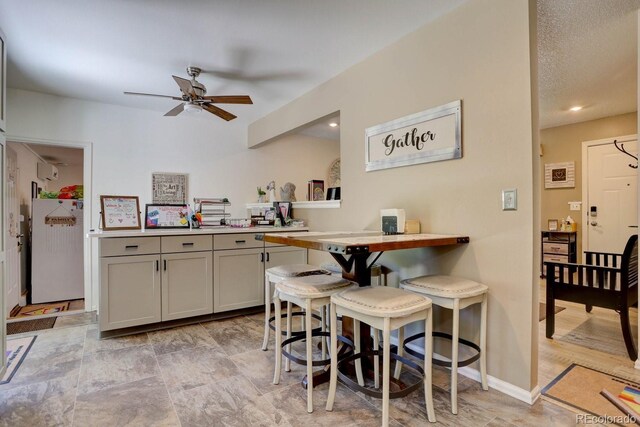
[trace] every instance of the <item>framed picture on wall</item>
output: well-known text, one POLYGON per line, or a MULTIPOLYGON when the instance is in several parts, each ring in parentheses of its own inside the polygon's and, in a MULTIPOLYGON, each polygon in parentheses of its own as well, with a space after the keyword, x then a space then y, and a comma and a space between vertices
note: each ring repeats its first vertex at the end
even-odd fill
POLYGON ((562 188, 571 188, 575 187, 575 162, 564 162, 560 163, 549 163, 545 164, 545 189, 562 188))
POLYGON ((100 195, 102 229, 106 231, 111 230, 132 230, 141 229, 140 216, 139 200, 137 196, 124 196, 100 195))

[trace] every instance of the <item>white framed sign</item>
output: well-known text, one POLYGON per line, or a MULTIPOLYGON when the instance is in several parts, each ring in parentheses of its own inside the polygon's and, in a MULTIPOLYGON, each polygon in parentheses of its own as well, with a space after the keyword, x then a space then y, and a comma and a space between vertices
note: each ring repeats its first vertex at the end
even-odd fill
POLYGON ((575 162, 564 162, 560 163, 549 163, 545 164, 545 189, 554 188, 571 188, 575 187, 575 162))
POLYGON ((462 158, 461 139, 461 99, 450 103, 371 127, 365 129, 365 157, 366 171, 370 171, 458 158, 462 158))
POLYGON ((154 204, 187 204, 188 190, 187 186, 188 180, 188 174, 170 173, 152 173, 152 191, 153 197, 152 199, 154 204))

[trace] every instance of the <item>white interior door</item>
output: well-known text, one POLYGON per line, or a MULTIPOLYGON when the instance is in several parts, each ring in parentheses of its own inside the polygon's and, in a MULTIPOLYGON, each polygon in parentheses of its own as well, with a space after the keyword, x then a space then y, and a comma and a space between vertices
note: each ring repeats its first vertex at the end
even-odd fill
MULTIPOLYGON (((586 173, 586 181, 583 179, 583 194, 586 193, 583 216, 583 250, 621 253, 630 235, 637 233, 637 169, 631 168, 629 164, 638 164, 635 160, 616 149, 612 140, 587 142, 583 149, 583 178, 586 173)), ((624 144, 625 151, 637 156, 637 136, 617 138, 618 142, 624 144)))
POLYGON ((20 228, 19 217, 18 182, 17 153, 11 148, 5 146, 6 160, 6 212, 6 237, 5 241, 6 245, 5 251, 6 263, 6 282, 5 286, 7 295, 6 306, 7 314, 20 302, 20 267, 19 240, 20 228))

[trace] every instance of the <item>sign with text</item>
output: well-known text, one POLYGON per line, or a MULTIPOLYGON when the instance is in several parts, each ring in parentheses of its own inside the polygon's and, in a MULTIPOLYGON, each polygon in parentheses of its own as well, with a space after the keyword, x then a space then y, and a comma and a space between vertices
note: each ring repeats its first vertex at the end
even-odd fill
POLYGON ((370 171, 430 162, 453 159, 462 157, 461 142, 461 101, 458 100, 447 104, 368 128, 365 130, 366 171, 370 171))

